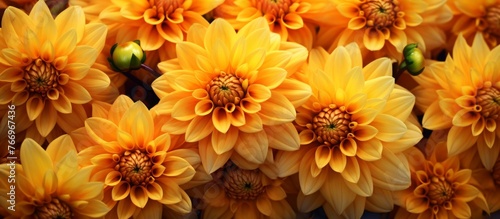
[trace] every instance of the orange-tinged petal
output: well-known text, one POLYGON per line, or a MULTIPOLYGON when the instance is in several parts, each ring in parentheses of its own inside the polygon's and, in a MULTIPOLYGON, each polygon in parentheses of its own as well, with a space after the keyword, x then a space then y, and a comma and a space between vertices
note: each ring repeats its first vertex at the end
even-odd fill
POLYGON ((149 198, 147 194, 147 190, 142 186, 133 186, 130 191, 130 198, 133 204, 135 204, 137 207, 144 208, 147 203, 149 198))
POLYGON ((383 48, 385 43, 385 36, 381 31, 376 28, 369 28, 365 30, 363 37, 363 42, 367 49, 371 51, 375 51, 379 50, 383 48))
POLYGON ((447 141, 448 156, 454 156, 470 148, 476 142, 478 138, 477 136, 473 136, 470 130, 470 127, 462 127, 452 126, 448 134, 447 141))
POLYGON ((249 133, 239 132, 239 136, 234 148, 236 152, 248 161, 258 164, 262 164, 265 160, 267 155, 269 145, 268 141, 268 137, 264 131, 253 133, 249 133))
POLYGON ((129 198, 125 198, 118 202, 117 212, 118 216, 118 218, 131 218, 134 213, 136 209, 136 207, 129 198))
POLYGON ((55 19, 55 22, 57 27, 58 35, 60 36, 68 31, 73 30, 75 30, 77 35, 77 42, 80 42, 84 35, 85 21, 85 15, 81 7, 69 7, 69 8, 60 13, 55 19))
POLYGON ((373 161, 381 159, 382 157, 383 146, 381 141, 377 139, 371 139, 367 141, 358 141, 357 144, 357 150, 356 155, 361 159, 365 161, 373 161))
POLYGON ((6 69, 0 73, 0 81, 7 82, 12 82, 20 80, 22 80, 24 75, 24 70, 20 68, 16 67, 11 67, 6 69))
POLYGON ((258 112, 261 110, 261 106, 260 104, 255 102, 249 98, 245 98, 241 100, 240 105, 243 111, 248 114, 253 114, 258 112))
POLYGON ((345 167, 344 171, 341 172, 342 177, 347 181, 352 183, 356 183, 359 181, 360 175, 360 167, 358 162, 356 158, 354 157, 347 157, 346 167, 345 167))
POLYGON ((187 142, 195 142, 200 140, 204 138, 213 132, 214 128, 211 116, 205 116, 201 117, 195 117, 189 124, 186 131, 185 137, 187 142))
POLYGON ((472 212, 471 214, 471 209, 468 204, 464 202, 459 200, 453 199, 451 202, 453 208, 451 211, 455 217, 460 218, 471 218, 472 212))
POLYGON ((298 29, 302 28, 304 25, 304 23, 302 17, 295 13, 287 13, 283 18, 283 23, 287 28, 295 30, 298 29))
POLYGON ((130 186, 128 182, 122 181, 112 188, 112 199, 115 201, 120 201, 128 198, 126 197, 129 196, 130 190, 130 186))
POLYGON ((144 146, 148 144, 153 138, 153 131, 154 123, 149 111, 143 103, 139 101, 133 104, 124 114, 118 125, 119 129, 131 134, 131 135, 136 146, 144 146))
MULTIPOLYGON (((469 202, 476 198, 481 192, 480 191, 480 190, 473 186, 469 184, 465 184, 460 186, 454 190, 454 197, 453 199, 461 201, 465 203, 465 202, 469 202)), ((455 206, 452 207, 455 208, 455 206)))
POLYGON ((290 122, 295 119, 296 113, 294 106, 286 99, 286 97, 279 93, 275 92, 271 92, 272 96, 268 101, 261 103, 262 109, 258 113, 261 118, 262 118, 263 124, 268 125, 276 125, 285 122, 290 122))
POLYGON ((257 84, 252 84, 248 87, 247 92, 247 97, 248 97, 253 101, 257 103, 261 103, 271 98, 272 94, 269 88, 264 86, 265 85, 257 84))
POLYGON ((477 143, 477 147, 480 158, 485 168, 489 170, 492 170, 497 160, 500 155, 499 153, 500 151, 500 147, 496 146, 499 144, 497 142, 497 145, 493 145, 491 148, 486 144, 482 138, 479 138, 477 143))
POLYGON ((368 167, 365 163, 365 162, 361 161, 360 163, 359 161, 360 175, 359 179, 356 183, 352 183, 348 181, 345 182, 347 187, 349 187, 352 191, 361 196, 365 197, 370 196, 373 194, 374 190, 373 185, 373 181, 371 175, 370 176, 371 173, 368 167))
POLYGON ((319 175, 317 177, 313 178, 310 171, 311 169, 311 165, 317 165, 313 162, 315 150, 309 150, 304 156, 304 157, 301 162, 299 168, 299 178, 300 186, 302 191, 305 195, 309 195, 319 190, 324 183, 328 175, 326 170, 325 169, 321 171, 319 175))
POLYGON ((409 165, 406 158, 401 154, 395 154, 391 151, 384 148, 381 159, 367 163, 370 169, 374 184, 376 186, 390 191, 401 190, 405 189, 409 187, 411 183, 411 178, 410 174, 409 165))
POLYGON ((384 114, 379 114, 370 125, 374 126, 378 131, 376 137, 380 140, 389 142, 394 141, 399 139, 404 135, 407 130, 407 128, 405 124, 400 120, 390 115, 384 114))
POLYGON ((222 133, 218 131, 213 132, 211 138, 212 143, 214 151, 219 155, 229 151, 233 148, 238 138, 238 135, 239 131, 237 128, 233 127, 227 130, 229 131, 225 133, 222 133))
POLYGON ((205 138, 199 142, 199 148, 200 158, 204 168, 206 172, 210 174, 214 172, 225 164, 229 159, 232 153, 232 151, 227 152, 223 154, 219 155, 215 152, 211 143, 211 139, 205 138))
POLYGON ((200 101, 191 96, 188 96, 177 101, 173 107, 172 110, 172 118, 183 121, 187 121, 193 119, 196 115, 194 106, 200 101))
POLYGON ((28 116, 31 121, 35 120, 38 117, 45 107, 45 101, 40 98, 36 96, 29 98, 26 104, 27 112, 28 116))
POLYGON ((259 196, 256 201, 256 205, 259 211, 263 214, 267 216, 270 216, 273 210, 271 202, 266 196, 259 196))
POLYGON ((285 191, 284 190, 281 186, 269 186, 267 187, 266 188, 266 193, 267 195, 271 200, 276 201, 283 200, 287 196, 285 191))
MULTIPOLYGON (((164 31, 160 25, 156 25, 156 27, 148 24, 144 24, 139 27, 137 38, 141 41, 141 47, 146 51, 150 51, 159 49, 164 43, 165 42, 165 38, 158 32, 162 31, 164 31)), ((176 36, 174 39, 178 39, 177 35, 173 35, 176 36)), ((177 42, 179 41, 174 41, 177 42)))
POLYGON ((267 68, 259 71, 256 80, 253 82, 256 84, 260 84, 265 86, 269 88, 269 89, 273 89, 279 86, 285 79, 287 75, 287 71, 282 68, 274 67, 270 67, 272 68, 267 68))
POLYGON ((121 174, 117 171, 113 171, 109 173, 106 176, 104 183, 109 186, 115 186, 119 184, 122 178, 121 174))
POLYGON ((64 87, 64 94, 72 103, 77 104, 83 104, 87 103, 92 100, 92 97, 88 90, 81 85, 75 82, 71 81, 69 81, 64 87))
POLYGON ((299 149, 300 145, 299 135, 298 135, 297 131, 292 123, 285 123, 287 124, 266 127, 265 130, 267 135, 269 139, 269 143, 270 147, 276 149, 286 151, 294 151, 299 149))
POLYGON ((45 137, 53 130, 56 124, 57 120, 57 111, 53 108, 54 107, 50 104, 43 108, 43 110, 40 114, 44 116, 39 116, 35 121, 37 129, 42 136, 45 137))
POLYGON ((324 183, 320 190, 327 202, 334 208, 335 212, 342 212, 353 202, 357 195, 347 187, 344 180, 340 174, 328 174, 327 183, 324 183))
MULTIPOLYGON (((472 110, 466 109, 461 109, 461 110, 457 112, 452 121, 453 125, 456 126, 463 127, 472 125, 475 122, 482 117, 481 116, 479 113, 471 111, 472 110)), ((483 127, 484 129, 484 124, 483 127)))
POLYGON ((341 141, 340 145, 340 149, 343 154, 349 157, 355 156, 356 154, 357 149, 357 145, 356 141, 352 138, 349 137, 341 141))
POLYGON ((315 139, 315 134, 312 130, 308 129, 304 129, 306 130, 301 131, 299 135, 300 140, 300 144, 302 145, 306 145, 312 143, 315 139))
POLYGON ((365 27, 366 23, 366 18, 364 17, 355 17, 351 19, 348 24, 348 28, 354 30, 358 30, 364 27, 365 27))
MULTIPOLYGON (((68 114, 72 112, 72 105, 69 99, 64 95, 58 95, 58 98, 54 100, 51 101, 51 103, 56 110, 61 113, 68 114)), ((58 94, 58 91, 54 91, 57 92, 58 94)))
POLYGON ((419 214, 429 209, 429 202, 427 198, 423 197, 419 197, 411 196, 406 201, 406 208, 409 212, 417 214, 419 214))
POLYGON ((343 171, 344 171, 345 168, 347 163, 347 158, 341 151, 338 147, 334 147, 333 149, 332 147, 332 157, 330 160, 330 166, 334 171, 339 173, 343 171))
POLYGON ((315 152, 315 162, 318 168, 321 169, 327 165, 328 165, 332 157, 332 153, 330 148, 328 147, 330 146, 322 145, 317 148, 315 152))
POLYGON ((213 125, 218 131, 226 134, 231 126, 231 119, 229 115, 227 115, 231 113, 226 112, 223 107, 216 107, 213 112, 212 115, 212 119, 213 125))

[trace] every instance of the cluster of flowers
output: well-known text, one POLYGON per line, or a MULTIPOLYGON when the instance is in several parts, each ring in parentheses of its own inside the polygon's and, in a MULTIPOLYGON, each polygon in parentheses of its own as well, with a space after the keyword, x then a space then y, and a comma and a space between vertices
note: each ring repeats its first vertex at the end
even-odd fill
POLYGON ((4 8, 0 32, 0 143, 7 143, 8 106, 15 106, 15 127, 17 152, 15 212, 7 201, 11 186, 7 181, 11 168, 7 163, 7 147, 0 148, 0 214, 5 218, 222 218, 361 218, 364 212, 390 213, 394 218, 478 218, 500 210, 500 139, 496 123, 500 121, 500 19, 500 0, 134 0, 4 1, 0 5, 4 8))

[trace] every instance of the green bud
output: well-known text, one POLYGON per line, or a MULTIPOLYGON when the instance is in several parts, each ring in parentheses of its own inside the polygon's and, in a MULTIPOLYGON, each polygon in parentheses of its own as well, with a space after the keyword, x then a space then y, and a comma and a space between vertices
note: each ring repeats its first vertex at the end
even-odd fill
POLYGON ((146 58, 145 52, 142 49, 139 41, 130 41, 120 44, 116 44, 112 47, 110 52, 111 56, 108 60, 110 64, 115 71, 126 71, 139 69, 144 62, 146 58))
POLYGON ((411 43, 413 44, 409 44, 404 48, 403 53, 404 59, 402 63, 401 64, 400 68, 405 69, 412 75, 415 76, 420 74, 424 69, 424 63, 425 59, 422 52, 418 47, 418 43, 411 43))

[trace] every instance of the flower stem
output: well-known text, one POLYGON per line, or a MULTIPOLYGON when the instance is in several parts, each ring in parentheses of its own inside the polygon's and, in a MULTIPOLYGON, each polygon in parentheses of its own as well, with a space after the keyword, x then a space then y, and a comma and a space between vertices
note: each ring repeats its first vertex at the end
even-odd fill
POLYGON ((152 68, 145 64, 141 64, 141 68, 145 69, 147 71, 152 74, 155 78, 155 79, 161 76, 161 74, 156 71, 152 68))

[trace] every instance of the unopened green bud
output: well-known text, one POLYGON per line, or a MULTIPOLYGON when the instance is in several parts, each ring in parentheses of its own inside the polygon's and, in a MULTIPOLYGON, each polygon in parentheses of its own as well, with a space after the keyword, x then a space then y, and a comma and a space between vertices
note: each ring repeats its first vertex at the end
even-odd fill
POLYGON ((415 76, 420 74, 424 69, 424 63, 425 59, 422 52, 418 47, 418 43, 411 43, 413 44, 409 44, 404 48, 403 53, 404 59, 400 67, 406 69, 410 74, 415 76))
POLYGON ((142 49, 139 41, 131 41, 120 44, 114 44, 110 51, 111 57, 107 59, 115 71, 126 71, 139 69, 144 62, 146 58, 145 52, 142 49))

